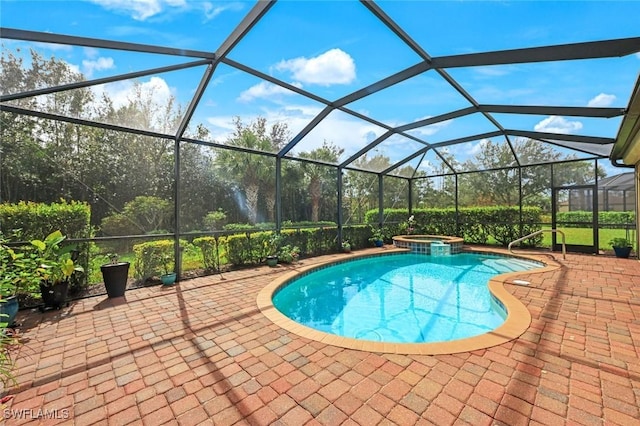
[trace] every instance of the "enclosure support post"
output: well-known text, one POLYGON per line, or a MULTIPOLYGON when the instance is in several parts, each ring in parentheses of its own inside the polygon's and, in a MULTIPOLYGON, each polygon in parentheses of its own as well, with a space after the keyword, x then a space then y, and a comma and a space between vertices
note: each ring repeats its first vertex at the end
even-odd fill
POLYGON ((378 174, 378 201, 379 215, 378 220, 379 224, 379 228, 382 228, 384 221, 384 204, 383 193, 384 195, 383 186, 384 188, 383 180, 383 176, 382 174, 378 174))
POLYGON ((412 213, 412 206, 413 202, 412 197, 412 189, 413 179, 408 179, 408 209, 409 217, 412 213))
POLYGON ((460 232, 460 225, 459 212, 459 208, 458 179, 458 175, 457 173, 454 175, 455 179, 454 178, 455 186, 455 195, 454 193, 455 201, 455 210, 456 230, 456 235, 461 237, 460 232))
POLYGON ((282 157, 276 157, 275 178, 275 216, 275 220, 276 232, 280 233, 282 225, 282 209, 281 207, 282 197, 281 158, 282 157))
POLYGON ((174 222, 175 226, 174 233, 174 271, 176 274, 176 281, 180 281, 181 267, 180 232, 180 170, 181 172, 180 163, 180 141, 177 137, 174 142, 174 222))
POLYGON ((519 189, 519 235, 522 236, 524 231, 523 216, 523 207, 522 198, 523 194, 522 181, 522 167, 520 166, 518 167, 519 189))
POLYGON ((336 168, 337 174, 337 180, 336 178, 337 186, 337 211, 338 233, 338 242, 341 247, 343 240, 343 190, 342 186, 343 180, 343 170, 340 166, 336 168))

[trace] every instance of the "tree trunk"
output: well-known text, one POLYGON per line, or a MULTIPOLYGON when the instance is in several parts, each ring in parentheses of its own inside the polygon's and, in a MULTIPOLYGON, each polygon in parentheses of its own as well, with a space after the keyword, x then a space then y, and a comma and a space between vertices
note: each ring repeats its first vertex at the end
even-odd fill
POLYGON ((319 220, 319 213, 321 197, 321 180, 315 177, 311 179, 309 186, 309 190, 311 198, 311 221, 316 222, 319 220))
POLYGON ((246 185, 245 189, 247 210, 248 219, 251 224, 256 224, 257 220, 258 192, 259 186, 253 183, 246 185))
POLYGON ((268 218, 266 219, 271 222, 275 222, 275 205, 276 201, 275 196, 275 192, 266 191, 266 196, 265 194, 266 202, 266 206, 268 218))

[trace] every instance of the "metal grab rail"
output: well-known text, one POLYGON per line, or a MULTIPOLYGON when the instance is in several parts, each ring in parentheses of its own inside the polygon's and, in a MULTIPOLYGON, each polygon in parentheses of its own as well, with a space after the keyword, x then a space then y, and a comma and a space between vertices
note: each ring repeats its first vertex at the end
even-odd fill
POLYGON ((565 235, 563 231, 556 229, 542 229, 525 236, 513 241, 508 244, 508 251, 512 254, 512 245, 520 242, 524 240, 535 236, 544 232, 560 233, 562 237, 562 249, 563 259, 566 259, 566 254, 565 235))

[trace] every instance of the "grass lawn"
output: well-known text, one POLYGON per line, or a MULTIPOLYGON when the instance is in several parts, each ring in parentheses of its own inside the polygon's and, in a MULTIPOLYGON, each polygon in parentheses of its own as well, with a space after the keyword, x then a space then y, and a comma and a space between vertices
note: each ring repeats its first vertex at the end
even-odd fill
MULTIPOLYGON (((590 228, 558 228, 559 230, 565 232, 566 244, 593 245, 593 230, 590 228)), ((610 240, 615 237, 627 237, 626 231, 621 229, 599 229, 599 250, 613 250, 609 243, 610 240)), ((552 234, 544 232, 543 246, 550 247, 552 242, 552 234)), ((631 234, 636 231, 630 231, 628 237, 630 239, 634 238, 631 234)), ((561 242, 561 235, 557 235, 557 243, 561 242)), ((550 225, 542 228, 545 229, 551 229, 550 225)))

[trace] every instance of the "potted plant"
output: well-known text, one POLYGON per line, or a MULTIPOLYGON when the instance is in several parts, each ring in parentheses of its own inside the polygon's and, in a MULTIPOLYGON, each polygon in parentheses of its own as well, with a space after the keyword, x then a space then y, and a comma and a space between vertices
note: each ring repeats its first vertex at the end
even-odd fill
POLYGON ((384 236, 383 232, 381 228, 373 228, 372 226, 372 236, 373 237, 369 238, 369 241, 374 243, 376 247, 382 247, 384 243, 384 236))
POLYGON ((177 276, 176 272, 170 271, 168 266, 169 264, 170 256, 164 254, 162 257, 164 272, 160 277, 163 285, 167 286, 172 285, 176 282, 177 276))
POLYGON ((266 262, 268 266, 273 267, 277 266, 278 260, 278 252, 280 248, 280 245, 282 241, 282 237, 279 233, 273 232, 267 242, 268 246, 268 251, 269 253, 266 258, 266 262))
POLYGON ((65 304, 69 286, 69 280, 76 272, 84 272, 84 269, 76 263, 78 253, 72 245, 61 246, 66 237, 58 230, 48 235, 44 240, 33 240, 30 242, 31 246, 31 252, 26 253, 25 257, 29 257, 35 264, 37 274, 40 276, 40 287, 43 303, 42 312, 47 308, 53 308, 60 309, 63 304, 65 304))
POLYGON ((100 267, 106 291, 109 298, 119 297, 123 297, 126 289, 130 264, 129 262, 118 262, 118 255, 114 253, 107 254, 111 262, 102 265, 100 267))
POLYGON ((299 248, 296 246, 286 245, 281 247, 278 253, 278 259, 284 263, 293 263, 297 261, 299 257, 299 248))
POLYGON ((344 240, 341 245, 342 249, 343 252, 347 253, 351 252, 351 245, 349 241, 348 240, 344 240))
POLYGON ((616 237, 611 239, 609 243, 613 248, 615 253, 616 257, 623 258, 629 258, 632 248, 632 244, 628 239, 621 237, 616 237))

